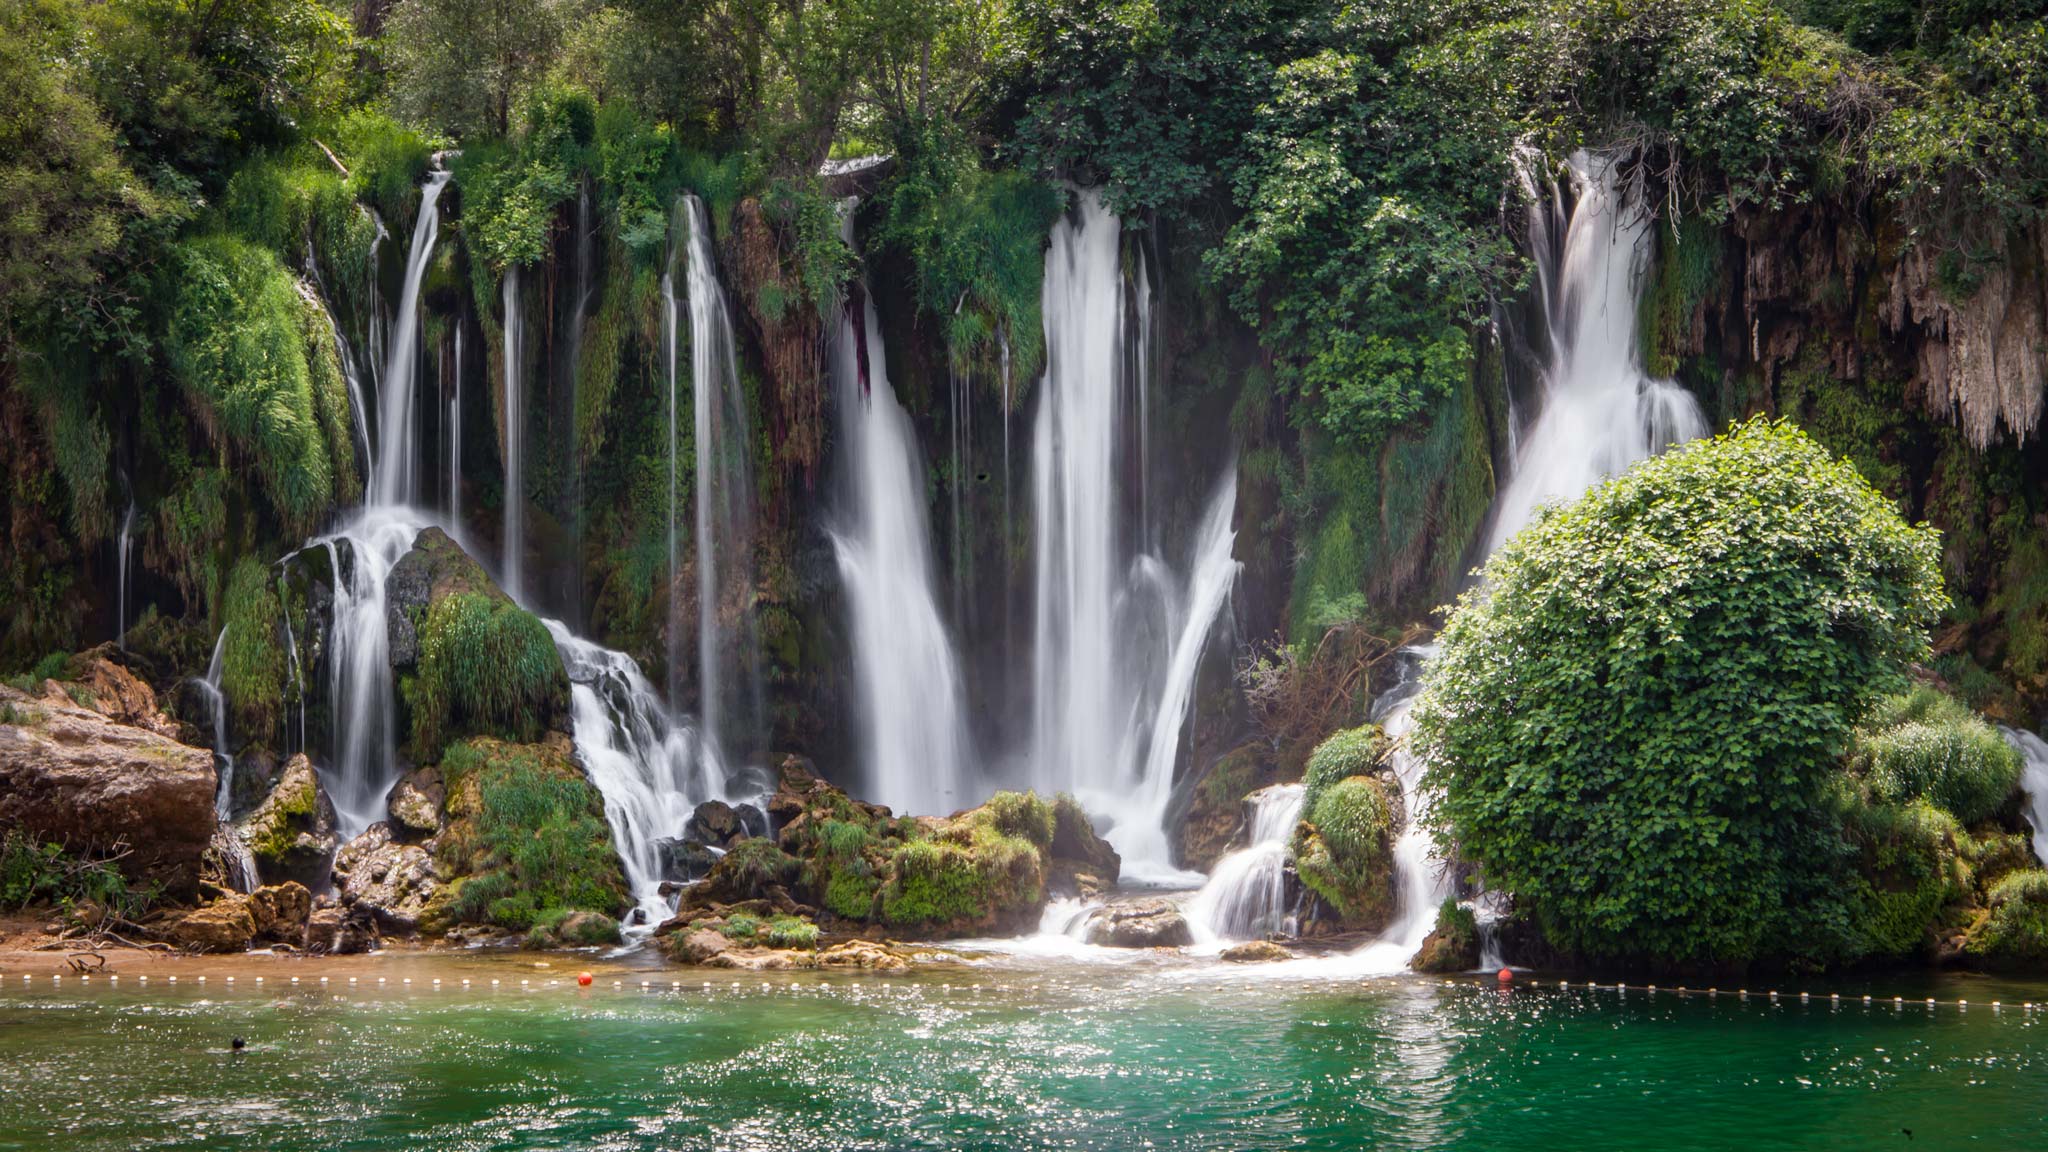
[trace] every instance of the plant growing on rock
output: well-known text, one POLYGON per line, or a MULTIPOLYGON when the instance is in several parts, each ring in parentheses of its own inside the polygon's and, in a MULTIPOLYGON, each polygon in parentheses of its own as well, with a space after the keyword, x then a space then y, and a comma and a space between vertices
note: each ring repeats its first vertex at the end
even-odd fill
POLYGON ((1345 927, 1374 927, 1382 924, 1393 909, 1391 812, 1382 783, 1369 776, 1347 776, 1321 789, 1313 805, 1304 805, 1304 820, 1297 827, 1292 844, 1293 859, 1302 883, 1332 907, 1345 927))
POLYGON ((1998 732, 1955 699, 1922 684, 1911 691, 1881 701, 1857 737, 1854 759, 1875 799, 1899 804, 1923 796, 1967 826, 1996 814, 2018 787, 2023 765, 2020 755, 1998 732))
POLYGON ((436 919, 495 924, 515 930, 530 929, 541 915, 557 909, 596 910, 613 916, 626 910, 625 883, 598 792, 568 757, 566 745, 515 745, 479 737, 448 747, 440 765, 447 792, 447 826, 437 842, 436 856, 446 873, 460 879, 442 889, 431 912, 436 919))
POLYGON ((1417 711, 1414 743, 1438 799, 1430 812, 1440 843, 1481 866, 1490 884, 1514 892, 1556 946, 1581 955, 1673 962, 1742 962, 1769 948, 1839 949, 1844 913, 1828 883, 1841 855, 1841 830, 1829 797, 1854 724, 1927 650, 1927 630, 1945 606, 1936 533, 1909 525, 1861 475, 1790 426, 1755 420, 1652 460, 1541 517, 1489 562, 1484 585, 1460 599, 1417 711))
POLYGON ((567 676, 552 638, 538 618, 502 597, 480 592, 457 592, 437 600, 429 607, 421 630, 419 672, 408 686, 407 699, 413 710, 413 744, 421 755, 432 755, 451 734, 484 733, 528 742, 539 738, 548 718, 566 712, 567 676))

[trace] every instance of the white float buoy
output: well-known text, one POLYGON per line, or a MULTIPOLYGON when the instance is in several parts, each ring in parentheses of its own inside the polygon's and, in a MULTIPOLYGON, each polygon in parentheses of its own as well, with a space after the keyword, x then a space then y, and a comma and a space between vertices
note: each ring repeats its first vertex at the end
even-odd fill
POLYGON ((293 976, 290 981, 292 984, 296 984, 300 983, 300 978, 297 976, 293 976))

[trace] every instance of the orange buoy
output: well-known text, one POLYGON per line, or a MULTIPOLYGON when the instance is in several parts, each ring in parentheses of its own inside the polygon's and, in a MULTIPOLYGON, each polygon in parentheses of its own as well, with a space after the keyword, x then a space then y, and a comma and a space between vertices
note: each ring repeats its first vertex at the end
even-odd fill
POLYGON ((592 984, 593 979, 591 974, 587 971, 580 974, 577 979, 577 983, 581 986, 587 987, 592 984))
POLYGON ((1513 977, 1511 969, 1507 967, 1502 967, 1497 974, 1497 979, 1502 983, 1508 983, 1512 981, 1513 977))

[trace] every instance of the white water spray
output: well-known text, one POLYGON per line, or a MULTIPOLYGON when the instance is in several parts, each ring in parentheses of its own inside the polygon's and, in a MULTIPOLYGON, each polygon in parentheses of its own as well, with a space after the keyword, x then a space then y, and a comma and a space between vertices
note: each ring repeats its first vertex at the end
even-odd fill
POLYGON ((2032 844, 2034 855, 2044 866, 2048 866, 2048 743, 2035 733, 2007 728, 2003 730, 2005 736, 2020 753, 2024 761, 2020 785, 2027 799, 2024 813, 2032 829, 2032 844))
POLYGON ((1706 434, 1706 421, 1695 398, 1675 382, 1648 377, 1642 365, 1636 337, 1638 296, 1650 259, 1651 212, 1620 184, 1615 156, 1578 152, 1568 162, 1579 195, 1566 227, 1560 264, 1553 277, 1548 266, 1549 208, 1532 196, 1531 227, 1553 356, 1543 375, 1542 408, 1527 436, 1518 444, 1512 476, 1496 506, 1489 553, 1525 527, 1545 503, 1573 500, 1598 482, 1672 445, 1706 434))
POLYGON ((520 390, 523 318, 520 309, 520 270, 516 266, 505 269, 502 285, 503 323, 503 460, 504 478, 501 578, 504 590, 515 600, 521 600, 523 589, 524 543, 523 462, 523 400, 520 390))
MULTIPOLYGON (((833 351, 833 380, 841 437, 843 506, 831 533, 851 617, 869 798, 900 813, 944 814, 968 803, 962 771, 968 752, 959 664, 936 602, 934 572, 924 498, 924 468, 913 429, 890 384, 877 313, 871 298, 863 291, 843 308, 833 351)), ((842 236, 852 244, 853 203, 843 207, 842 236)))
POLYGON ((1286 896, 1286 872, 1293 833, 1301 817, 1305 788, 1301 783, 1268 787, 1248 798, 1252 810, 1247 846, 1219 859, 1204 887, 1182 909, 1197 944, 1208 944, 1296 934, 1296 920, 1286 896))

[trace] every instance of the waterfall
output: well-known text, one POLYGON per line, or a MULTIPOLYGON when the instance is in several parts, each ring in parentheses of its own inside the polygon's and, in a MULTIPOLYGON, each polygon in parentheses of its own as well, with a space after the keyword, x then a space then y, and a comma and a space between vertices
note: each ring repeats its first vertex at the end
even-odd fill
POLYGON ((2044 866, 2048 866, 2048 743, 2034 733, 2007 728, 2003 730, 2005 736, 2022 755, 2024 764, 2020 785, 2027 801, 2024 812, 2032 831, 2032 844, 2034 855, 2044 866))
POLYGON ((395 332, 381 381, 379 428, 384 451, 374 471, 368 501, 370 505, 400 505, 414 498, 416 458, 414 425, 415 389, 418 359, 419 295, 426 268, 432 257, 438 230, 438 200, 452 173, 444 170, 432 172, 422 190, 419 213, 409 249, 395 332))
MULTIPOLYGON (((748 524, 753 514, 745 401, 740 388, 732 323, 714 265, 707 213, 696 195, 683 196, 681 207, 687 219, 687 288, 690 322, 694 448, 694 517, 698 603, 698 660, 701 732, 713 752, 751 742, 735 742, 724 712, 729 685, 719 666, 727 645, 719 614, 721 575, 739 582, 738 591, 745 598, 751 578, 748 524)), ((752 654, 742 650, 743 679, 752 682, 752 654)), ((674 476, 671 460, 671 523, 673 532, 674 476)))
MULTIPOLYGON (((833 375, 840 434, 842 499, 831 533, 851 620, 869 798, 900 813, 943 814, 968 802, 962 772, 969 749, 963 716, 963 688, 956 655, 937 606, 925 503, 924 469, 913 428, 890 385, 877 313, 872 299, 857 285, 843 307, 833 351, 833 375)), ((842 236, 852 245, 853 203, 848 201, 842 213, 842 236)))
MULTIPOLYGON (((346 527, 309 545, 325 548, 334 574, 334 595, 328 657, 330 669, 329 698, 337 747, 323 783, 336 809, 341 837, 345 842, 385 816, 386 796, 399 775, 393 717, 395 704, 390 661, 385 581, 392 567, 409 551, 422 525, 407 508, 367 508, 346 527)), ((386 441, 391 450, 405 450, 410 446, 386 441)))
MULTIPOLYGON (((1106 824, 1106 834, 1122 854, 1127 878, 1182 882, 1192 877, 1173 869, 1163 824, 1180 739, 1203 649, 1235 581, 1238 566, 1230 558, 1235 495, 1233 467, 1210 504, 1182 581, 1155 552, 1142 549, 1144 528, 1129 508, 1132 439, 1125 410, 1134 396, 1144 424, 1149 354, 1127 355, 1120 224, 1093 189, 1082 189, 1074 212, 1054 227, 1042 286, 1047 362, 1035 424, 1033 451, 1036 557, 1033 786, 1044 792, 1070 790, 1106 824)), ((1148 318, 1139 317, 1140 344, 1149 340, 1148 318)), ((1149 285, 1134 294, 1149 307, 1149 285)))
POLYGON ((235 765, 229 744, 226 701, 223 688, 224 652, 228 629, 225 625, 217 637, 204 678, 195 682, 204 692, 209 703, 217 777, 215 809, 217 818, 224 821, 230 816, 232 804, 232 785, 235 765))
POLYGON ((1296 922, 1286 898, 1286 872, 1293 833, 1301 817, 1305 788, 1301 783, 1265 788, 1248 799, 1252 809, 1248 846, 1219 859, 1206 884, 1183 908, 1196 942, 1205 944, 1295 934, 1296 922))
POLYGON ((546 621, 571 681, 574 742, 588 776, 600 792, 636 909, 626 926, 637 935, 649 932, 670 915, 674 905, 662 892, 664 879, 660 840, 680 835, 697 802, 712 799, 731 799, 730 782, 694 732, 673 722, 659 695, 630 657, 577 638, 559 621, 546 621))
POLYGON ((125 652, 128 611, 128 593, 130 580, 133 531, 136 512, 132 499, 128 504, 121 521, 116 543, 117 563, 117 623, 115 640, 119 648, 125 652))
POLYGON ((463 365, 463 331, 459 317, 454 328, 454 368, 453 385, 447 415, 449 456, 448 475, 449 482, 447 503, 449 524, 453 527, 460 528, 461 464, 461 392, 463 365))
POLYGON ((1403 972, 1433 928, 1440 905, 1454 887, 1444 863, 1434 855, 1432 836, 1424 825, 1430 798, 1422 786, 1423 766, 1410 749, 1406 738, 1412 729, 1411 708, 1420 694, 1427 661, 1436 654, 1434 645, 1403 649, 1398 686, 1373 704, 1371 718, 1394 744, 1390 759, 1406 818, 1392 848, 1395 901, 1394 915, 1386 930, 1351 958, 1363 972, 1403 972))
POLYGON ((523 587, 524 539, 522 450, 524 412, 519 382, 523 319, 520 311, 519 270, 516 266, 505 269, 502 286, 504 347, 503 352, 503 417, 504 515, 501 545, 503 554, 501 578, 504 591, 516 601, 521 600, 523 587))
POLYGON ((1681 385, 1646 375, 1637 345, 1637 302, 1650 257, 1651 212, 1632 192, 1621 187, 1616 156, 1578 152, 1568 162, 1578 197, 1565 228, 1562 251, 1554 275, 1547 261, 1552 224, 1541 198, 1532 197, 1530 229, 1550 338, 1551 361, 1542 374, 1542 408, 1527 436, 1519 441, 1510 481, 1497 502, 1489 553, 1526 526, 1545 503, 1575 499, 1595 484, 1673 444, 1705 435, 1707 425, 1698 403, 1681 385))

